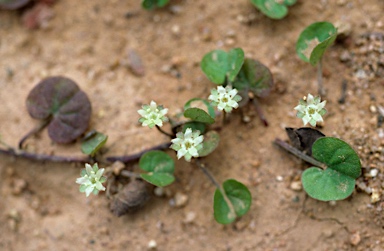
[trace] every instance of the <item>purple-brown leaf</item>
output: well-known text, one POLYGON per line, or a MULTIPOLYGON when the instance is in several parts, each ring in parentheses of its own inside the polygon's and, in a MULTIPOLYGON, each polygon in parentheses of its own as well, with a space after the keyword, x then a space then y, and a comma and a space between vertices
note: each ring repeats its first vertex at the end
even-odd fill
POLYGON ((48 127, 48 134, 53 141, 59 143, 70 143, 83 134, 88 127, 91 114, 91 104, 86 94, 82 91, 79 88, 75 82, 65 77, 50 77, 43 80, 36 86, 32 89, 27 98, 27 109, 32 118, 43 120, 50 120, 48 127))

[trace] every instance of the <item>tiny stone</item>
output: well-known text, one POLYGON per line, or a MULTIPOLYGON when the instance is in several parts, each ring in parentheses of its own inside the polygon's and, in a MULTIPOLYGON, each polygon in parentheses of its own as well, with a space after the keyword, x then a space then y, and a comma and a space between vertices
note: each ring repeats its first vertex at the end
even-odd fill
POLYGON ((231 38, 227 38, 226 40, 225 38, 225 44, 228 45, 233 45, 235 42, 235 40, 231 38))
POLYGON ((169 9, 172 14, 180 14, 183 10, 183 8, 181 6, 177 5, 172 5, 169 9))
POLYGON ((326 238, 331 238, 334 234, 332 230, 330 229, 326 229, 328 230, 323 230, 323 233, 326 238))
POLYGON ((372 188, 371 201, 371 203, 375 203, 379 201, 380 201, 380 197, 381 197, 379 192, 377 188, 372 188))
POLYGON ((254 168, 258 168, 260 165, 260 161, 258 160, 254 160, 253 162, 252 160, 251 166, 254 168))
POLYGON ((369 108, 372 113, 376 113, 377 111, 377 109, 375 105, 370 105, 370 107, 369 108))
POLYGON ((157 187, 154 189, 154 193, 157 197, 161 197, 164 196, 165 192, 164 194, 164 188, 162 187, 157 187))
POLYGON ((376 177, 378 173, 378 170, 376 169, 372 169, 372 171, 371 169, 369 173, 371 177, 376 177))
POLYGON ((196 218, 196 213, 192 211, 191 211, 187 213, 184 220, 184 223, 190 223, 194 222, 194 221, 196 218))
POLYGON ((332 206, 336 206, 337 204, 337 202, 335 201, 329 201, 329 205, 332 206))
POLYGON ((290 188, 295 191, 301 191, 302 189, 302 185, 301 181, 294 181, 290 184, 290 188))
POLYGON ((242 220, 238 221, 235 223, 235 225, 236 230, 239 230, 240 231, 245 229, 248 225, 248 223, 246 221, 242 220))
POLYGON ((357 233, 352 234, 350 238, 350 242, 353 246, 357 246, 360 243, 361 239, 359 232, 355 232, 357 233))
POLYGON ((178 36, 179 34, 180 36, 180 26, 178 25, 173 25, 171 29, 173 34, 178 36))
POLYGON ((157 244, 155 240, 150 240, 148 244, 148 249, 151 250, 156 250, 157 248, 157 244))
POLYGON ((283 181, 283 177, 281 176, 276 176, 276 180, 280 182, 283 181))
POLYGON ((251 120, 250 116, 246 115, 245 114, 242 118, 243 122, 245 123, 249 123, 251 120))
POLYGON ((14 195, 18 195, 22 193, 22 191, 24 191, 25 190, 27 186, 27 182, 23 179, 17 178, 15 178, 12 183, 13 183, 12 192, 14 195))
POLYGON ((170 205, 176 207, 182 207, 186 205, 188 201, 188 196, 180 192, 177 192, 174 197, 174 198, 170 200, 170 205))

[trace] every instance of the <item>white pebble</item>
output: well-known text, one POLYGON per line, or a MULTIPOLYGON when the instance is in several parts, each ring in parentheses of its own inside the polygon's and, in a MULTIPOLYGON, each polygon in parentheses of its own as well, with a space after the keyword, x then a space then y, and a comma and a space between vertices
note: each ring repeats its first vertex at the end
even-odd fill
POLYGON ((378 170, 376 169, 371 169, 369 173, 371 177, 376 177, 378 173, 378 170))
POLYGON ((151 250, 155 250, 157 248, 157 244, 155 240, 150 240, 148 244, 148 249, 151 250))

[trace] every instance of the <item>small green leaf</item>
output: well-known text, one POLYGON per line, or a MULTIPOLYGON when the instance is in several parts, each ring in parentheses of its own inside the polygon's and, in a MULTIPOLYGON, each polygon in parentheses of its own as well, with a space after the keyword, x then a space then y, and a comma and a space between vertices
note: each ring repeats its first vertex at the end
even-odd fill
POLYGON ((273 19, 280 19, 284 18, 287 14, 288 10, 287 6, 290 6, 296 3, 296 0, 287 0, 283 1, 269 0, 251 0, 251 3, 257 7, 262 13, 269 17, 273 19))
POLYGON ((188 109, 184 111, 184 116, 187 118, 189 118, 196 122, 200 122, 209 124, 213 124, 215 121, 208 113, 203 110, 199 108, 188 108, 188 109))
POLYGON ((148 10, 152 10, 156 8, 159 8, 164 7, 167 3, 168 5, 169 0, 143 0, 142 2, 142 6, 143 8, 148 10))
POLYGON ((234 88, 241 90, 249 91, 253 92, 256 96, 261 97, 265 97, 269 95, 270 91, 274 84, 272 75, 269 69, 265 65, 260 62, 256 60, 246 58, 244 61, 244 63, 238 75, 233 84, 234 88))
POLYGON ((11 10, 19 9, 20 8, 24 6, 30 2, 30 0, 0 0, 0 8, 11 10))
POLYGON ((184 108, 184 110, 188 110, 186 109, 191 108, 192 103, 201 102, 207 107, 208 114, 213 118, 215 118, 215 110, 214 108, 209 101, 204 99, 198 98, 193 98, 191 99, 185 103, 184 108))
POLYGON ((308 26, 300 35, 296 45, 296 51, 299 57, 306 62, 310 62, 314 66, 319 62, 323 55, 326 49, 333 43, 337 36, 337 29, 331 23, 327 22, 317 22, 308 26))
POLYGON ((204 136, 203 147, 198 151, 199 155, 199 157, 203 157, 208 155, 214 151, 217 147, 219 143, 220 139, 220 138, 219 134, 215 131, 208 131, 204 136))
POLYGON ((108 136, 102 133, 98 132, 97 131, 94 135, 82 142, 81 147, 81 151, 85 154, 92 156, 93 156, 99 151, 102 146, 104 146, 107 141, 108 137, 108 136))
POLYGON ((251 204, 252 199, 251 194, 247 187, 241 183, 233 179, 229 179, 224 182, 222 186, 225 195, 217 188, 214 195, 214 214, 215 220, 219 223, 224 224, 228 224, 234 221, 237 217, 241 217, 249 211, 251 204))
POLYGON ((346 143, 340 139, 329 137, 323 137, 316 140, 312 148, 312 154, 314 158, 326 164, 327 168, 325 170, 315 167, 310 168, 304 171, 302 175, 302 181, 304 190, 312 197, 321 201, 340 200, 347 198, 353 192, 355 185, 355 180, 361 175, 361 165, 359 157, 353 149, 346 143))
POLYGON ((234 81, 242 66, 244 61, 244 51, 240 48, 236 48, 229 51, 228 53, 222 50, 215 50, 208 53, 204 56, 201 62, 201 68, 210 81, 217 84, 224 84, 227 78, 230 82, 234 81))
POLYGON ((91 113, 91 104, 86 94, 82 91, 80 89, 76 83, 70 79, 63 77, 49 77, 38 83, 30 92, 27 98, 26 104, 29 113, 32 118, 43 120, 49 120, 48 131, 49 136, 54 142, 61 143, 69 143, 73 141, 85 132, 89 125, 91 113))
POLYGON ((140 159, 139 163, 139 167, 143 170, 149 172, 140 175, 143 179, 150 183, 160 187, 166 186, 174 182, 175 179, 173 175, 174 171, 174 160, 167 154, 161 151, 150 151, 143 155, 140 159))

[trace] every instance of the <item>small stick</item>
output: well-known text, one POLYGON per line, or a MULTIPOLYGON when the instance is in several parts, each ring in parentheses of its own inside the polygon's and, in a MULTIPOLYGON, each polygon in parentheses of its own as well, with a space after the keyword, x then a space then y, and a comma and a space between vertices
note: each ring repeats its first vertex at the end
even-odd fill
POLYGON ((325 170, 327 167, 325 164, 315 159, 310 156, 305 154, 296 148, 295 148, 282 140, 278 138, 277 137, 274 141, 274 143, 282 148, 287 151, 299 158, 317 167, 319 167, 325 170))
POLYGON ((76 163, 85 163, 90 162, 90 158, 88 157, 74 157, 58 156, 41 154, 37 154, 28 152, 21 150, 16 150, 12 148, 8 148, 10 149, 0 149, 0 154, 11 155, 9 156, 19 157, 32 160, 41 161, 59 162, 76 163))
POLYGON ((346 99, 347 84, 348 84, 347 80, 344 79, 342 82, 342 87, 341 85, 342 90, 341 91, 341 95, 338 101, 339 104, 344 104, 346 99))

